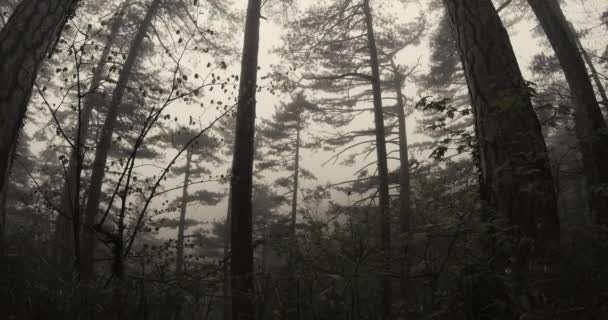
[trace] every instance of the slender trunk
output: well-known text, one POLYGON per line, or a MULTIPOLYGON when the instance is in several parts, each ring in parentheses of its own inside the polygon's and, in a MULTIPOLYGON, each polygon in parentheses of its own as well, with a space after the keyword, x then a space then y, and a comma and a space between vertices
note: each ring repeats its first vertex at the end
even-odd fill
POLYGON ((401 271, 401 289, 402 299, 407 302, 407 292, 408 287, 407 282, 409 270, 408 251, 408 241, 404 236, 410 232, 411 200, 408 145, 406 125, 405 106, 405 98, 402 91, 404 79, 398 67, 391 58, 391 64, 395 74, 395 90, 397 98, 399 148, 400 161, 399 180, 400 203, 399 201, 400 232, 403 238, 401 245, 401 252, 403 256, 401 271))
MULTIPOLYGON (((370 58, 370 66, 372 73, 372 83, 377 155, 378 166, 380 217, 380 246, 383 258, 383 268, 382 273, 388 273, 390 267, 391 249, 390 208, 389 188, 388 183, 388 168, 382 103, 381 84, 377 49, 373 24, 373 19, 370 7, 369 0, 363 0, 363 7, 367 30, 367 35, 368 47, 370 58)), ((391 287, 390 278, 384 275, 380 277, 381 315, 382 319, 386 319, 390 318, 391 308, 391 287)))
POLYGON ((577 47, 576 38, 563 13, 557 0, 527 0, 534 12, 550 42, 563 70, 570 89, 575 110, 576 132, 580 146, 585 176, 589 187, 590 202, 592 213, 599 224, 608 227, 608 193, 606 189, 608 185, 608 135, 606 135, 606 124, 597 101, 593 87, 585 66, 581 53, 577 47))
MULTIPOLYGON (((6 241, 6 237, 8 209, 7 205, 8 199, 8 195, 10 184, 9 185, 10 173, 9 169, 9 174, 6 175, 4 179, 5 179, 2 189, 0 191, 0 258, 4 255, 7 245, 6 241)), ((11 151, 10 159, 15 158, 14 149, 17 145, 13 145, 13 149, 11 151)), ((9 167, 10 170, 12 163, 9 167)))
POLYGON ((192 152, 191 148, 187 148, 187 156, 185 172, 184 177, 184 183, 182 195, 182 199, 180 211, 180 218, 178 228, 177 245, 176 252, 177 250, 176 261, 176 273, 179 277, 183 271, 184 255, 184 232, 186 220, 186 216, 188 201, 188 190, 190 178, 190 169, 192 157, 192 152))
MULTIPOLYGON (((541 240, 537 242, 539 250, 554 249, 559 245, 559 223, 557 213, 557 200, 547 150, 541 131, 541 127, 532 106, 528 87, 522 75, 507 33, 490 0, 444 0, 464 68, 475 118, 475 127, 478 144, 478 158, 481 174, 480 181, 483 201, 487 214, 506 221, 516 227, 516 235, 541 240)), ((521 252, 502 252, 519 259, 514 267, 525 264, 530 248, 521 248, 521 252)))
POLYGON ((602 99, 601 103, 604 104, 604 108, 608 109, 608 97, 604 86, 602 83, 597 70, 593 61, 591 57, 587 51, 584 47, 580 40, 580 38, 576 32, 572 24, 569 24, 571 30, 577 46, 581 53, 583 58, 589 69, 591 77, 595 83, 598 93, 602 99))
MULTIPOLYGON (((67 168, 60 207, 62 211, 57 217, 55 222, 56 226, 55 231, 55 256, 58 258, 60 265, 69 268, 69 262, 76 253, 74 242, 70 238, 70 234, 79 235, 80 231, 74 232, 74 219, 79 220, 81 213, 81 207, 78 193, 80 188, 75 187, 80 183, 80 177, 83 158, 84 160, 84 146, 89 136, 89 130, 94 106, 90 98, 90 93, 95 92, 102 84, 105 71, 105 64, 123 23, 124 10, 120 10, 113 18, 106 44, 97 62, 89 87, 89 93, 84 100, 83 107, 80 114, 79 124, 78 141, 76 145, 71 151, 67 168)), ((91 237, 90 230, 84 228, 84 237, 91 237)), ((88 253, 84 250, 81 255, 83 260, 89 258, 88 253)))
POLYGON ((259 52, 259 38, 261 7, 261 0, 249 0, 248 4, 241 69, 238 105, 236 123, 235 145, 231 181, 232 204, 231 239, 232 248, 231 254, 232 314, 232 320, 252 319, 256 316, 252 298, 254 294, 253 277, 252 208, 252 181, 254 154, 254 146, 258 58, 259 52))
POLYGON ((124 310, 126 307, 124 299, 124 288, 123 290, 125 276, 123 250, 124 252, 124 243, 121 236, 113 240, 113 249, 112 274, 113 296, 112 307, 115 319, 120 320, 125 320, 126 318, 124 310))
MULTIPOLYGON (((294 306, 296 314, 292 317, 296 319, 300 319, 298 295, 299 280, 297 279, 296 272, 295 258, 297 253, 298 248, 296 234, 297 210, 297 203, 298 199, 300 155, 301 133, 301 113, 298 117, 296 132, 295 152, 294 165, 294 180, 291 207, 291 218, 290 233, 292 244, 291 249, 289 252, 288 260, 289 284, 289 310, 294 306)), ((287 317, 291 317, 288 314, 287 317)))
MULTIPOLYGON (((92 167, 92 171, 87 202, 85 210, 85 225, 91 228, 95 226, 98 211, 108 154, 112 144, 112 138, 119 110, 123 100, 132 71, 139 56, 145 36, 160 5, 161 0, 153 0, 145 16, 140 25, 136 35, 132 42, 128 54, 121 71, 108 108, 106 118, 102 128, 100 137, 96 147, 95 158, 92 167)), ((93 232, 88 235, 83 243, 83 251, 92 256, 85 261, 86 265, 82 269, 91 272, 93 268, 93 261, 92 257, 95 249, 95 241, 93 232)))
POLYGON ((296 136, 295 155, 294 162, 294 179, 292 199, 291 206, 291 235, 295 240, 296 233, 297 211, 298 192, 299 184, 299 173, 300 151, 301 135, 300 120, 298 119, 297 129, 296 136))
POLYGON ((48 0, 44 1, 32 0, 23 0, 16 9, 0 33, 0 138, 0 187, 2 191, 10 165, 10 152, 17 142, 39 67, 41 63, 54 44, 74 7, 76 0, 48 0))
POLYGON ((225 231, 224 247, 223 254, 224 259, 223 270, 224 279, 223 290, 223 295, 224 299, 223 304, 223 320, 230 320, 231 318, 230 278, 230 262, 229 258, 230 252, 230 243, 231 235, 230 237, 231 216, 232 196, 232 192, 230 189, 229 193, 228 206, 226 214, 225 231))

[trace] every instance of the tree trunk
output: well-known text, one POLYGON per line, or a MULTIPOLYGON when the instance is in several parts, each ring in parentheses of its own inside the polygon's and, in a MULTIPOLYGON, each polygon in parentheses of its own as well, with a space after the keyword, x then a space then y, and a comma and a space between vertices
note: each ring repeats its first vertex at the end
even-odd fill
POLYGON ((407 300, 409 264, 408 259, 408 241, 404 236, 410 232, 411 200, 408 145, 406 125, 405 106, 405 98, 402 91, 404 78, 398 67, 391 58, 391 64, 395 74, 395 90, 397 98, 398 125, 400 164, 399 177, 399 186, 400 200, 399 204, 400 230, 401 236, 404 237, 401 246, 401 252, 403 256, 401 271, 401 289, 402 299, 407 300))
POLYGON ((261 0, 249 0, 248 4, 241 69, 238 107, 237 111, 235 141, 231 185, 232 199, 231 246, 232 319, 237 320, 252 319, 256 316, 252 299, 254 294, 253 277, 252 208, 252 181, 254 154, 255 119, 259 42, 259 36, 261 9, 261 0))
MULTIPOLYGON (((98 211, 108 154, 112 144, 112 138, 119 110, 123 100, 131 74, 137 59, 139 57, 143 41, 161 2, 160 0, 153 0, 145 16, 140 25, 136 35, 131 44, 127 58, 120 72, 116 86, 113 92, 112 97, 96 148, 95 157, 93 164, 88 197, 85 212, 85 224, 88 228, 92 228, 97 222, 96 221, 98 211)), ((86 233, 83 243, 83 250, 88 256, 86 260, 83 259, 83 270, 92 271, 93 267, 93 256, 95 249, 95 239, 93 233, 86 233)))
MULTIPOLYGON (((517 228, 516 235, 542 240, 537 243, 540 250, 555 249, 559 244, 559 224, 557 212, 557 200, 546 147, 539 122, 534 112, 530 99, 529 89, 523 78, 507 33, 499 17, 490 0, 444 0, 458 46, 467 81, 475 118, 475 127, 478 143, 478 158, 481 174, 480 180, 483 201, 488 214, 506 221, 517 228)), ((528 254, 516 255, 522 265, 528 254)))
MULTIPOLYGON (((370 66, 372 74, 372 83, 377 155, 378 167, 379 188, 380 230, 380 246, 383 257, 383 268, 382 273, 388 273, 390 267, 391 251, 390 206, 388 179, 388 169, 382 101, 380 73, 379 68, 378 56, 373 24, 373 19, 369 3, 369 0, 363 0, 363 9, 365 16, 367 31, 368 48, 370 57, 370 66)), ((386 319, 390 318, 391 304, 391 291, 390 278, 384 275, 380 277, 381 303, 381 318, 386 319)))
POLYGON ((589 186, 590 202, 592 213, 599 224, 608 227, 608 175, 608 136, 606 132, 606 124, 598 104, 592 84, 586 69, 584 61, 577 45, 574 33, 564 15, 557 0, 527 0, 533 10, 552 46, 563 70, 570 89, 575 109, 576 132, 580 145, 583 161, 584 172, 589 186))
MULTIPOLYGON (((111 49, 117 37, 123 22, 124 10, 120 10, 113 18, 106 44, 97 62, 89 87, 89 93, 84 100, 83 107, 80 114, 78 139, 77 148, 73 148, 70 153, 69 162, 66 170, 66 174, 61 201, 61 207, 62 212, 57 217, 55 223, 56 227, 55 232, 55 255, 58 259, 61 266, 65 267, 66 269, 70 267, 69 262, 76 254, 74 243, 70 238, 70 234, 79 235, 81 231, 74 232, 74 228, 71 222, 74 218, 79 218, 81 214, 81 210, 78 192, 80 188, 75 188, 80 182, 80 177, 84 152, 83 147, 89 137, 89 130, 94 106, 89 97, 91 93, 96 92, 102 83, 107 59, 111 52, 111 49)), ((90 237, 91 230, 84 228, 84 237, 90 237)), ((88 258, 87 252, 82 252, 82 258, 88 258)))
POLYGON ((184 177, 184 183, 182 195, 182 201, 180 211, 180 218, 178 227, 176 263, 176 274, 180 277, 183 271, 184 253, 184 232, 186 220, 186 216, 188 201, 188 189, 190 177, 190 169, 192 157, 192 152, 191 148, 187 148, 187 156, 185 172, 184 177))
POLYGON ((299 184, 299 172, 300 152, 301 136, 300 119, 298 119, 296 137, 295 153, 294 164, 294 179, 292 199, 291 206, 291 235, 295 240, 296 233, 297 211, 298 192, 299 184))
MULTIPOLYGON (((296 257, 298 248, 296 234, 297 208, 299 181, 301 133, 301 112, 298 117, 296 132, 295 154, 294 161, 294 180, 291 207, 291 221, 290 230, 292 245, 288 255, 289 289, 289 311, 295 310, 294 319, 300 319, 299 296, 298 292, 299 282, 296 273, 295 257, 296 257)), ((287 317, 293 317, 288 314, 287 317)))
POLYGON ((601 103, 604 105, 604 108, 608 109, 608 97, 604 86, 602 83, 597 70, 592 59, 587 51, 584 47, 580 40, 580 38, 576 32, 572 25, 570 25, 578 47, 589 69, 591 77, 595 83, 598 93, 602 99, 601 103))
POLYGON ((124 243, 122 238, 118 238, 113 241, 112 278, 112 290, 113 288, 112 297, 112 307, 115 319, 120 320, 126 320, 125 310, 126 306, 124 298, 125 298, 124 289, 123 290, 125 275, 123 251, 124 253, 124 243))
POLYGON ((223 270, 224 277, 223 292, 224 301, 223 302, 223 320, 231 320, 231 301, 230 294, 231 296, 230 283, 230 238, 231 240, 230 232, 231 220, 232 192, 230 189, 229 193, 228 206, 226 214, 226 218, 224 246, 223 255, 224 259, 223 270))
POLYGON ((30 0, 23 0, 16 9, 0 33, 0 138, 0 187, 2 191, 10 165, 10 151, 17 142, 19 131, 23 123, 29 101, 40 64, 46 55, 52 48, 74 7, 76 0, 48 0, 44 1, 30 0))
MULTIPOLYGON (((7 209, 8 211, 7 203, 8 205, 8 195, 10 184, 9 185, 10 173, 10 169, 9 172, 4 178, 4 183, 2 189, 0 192, 0 258, 4 255, 7 248, 6 238, 7 222, 8 214, 7 209)), ((13 145, 13 149, 11 149, 11 153, 9 158, 12 159, 15 157, 14 153, 14 149, 17 145, 13 145)))

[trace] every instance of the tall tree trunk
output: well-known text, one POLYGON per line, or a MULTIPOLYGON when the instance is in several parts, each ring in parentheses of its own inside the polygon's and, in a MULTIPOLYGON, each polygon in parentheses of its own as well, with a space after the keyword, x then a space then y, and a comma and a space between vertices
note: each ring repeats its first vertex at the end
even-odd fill
POLYGON ((253 261, 252 226, 252 176, 253 172, 256 99, 260 20, 261 12, 261 0, 249 0, 248 5, 242 56, 238 107, 237 111, 235 141, 231 185, 232 199, 231 246, 232 319, 236 320, 253 319, 256 315, 252 298, 254 294, 253 277, 254 266, 253 261))
POLYGON ((579 141, 583 162, 584 172, 589 186, 590 204, 592 212, 597 222, 604 226, 608 226, 608 134, 606 134, 606 124, 598 104, 592 84, 586 69, 585 64, 576 42, 576 37, 561 9, 557 0, 527 0, 540 23, 552 46, 563 70, 570 89, 575 109, 576 135, 579 141))
MULTIPOLYGON (((108 154, 112 144, 112 138, 119 110, 123 100, 132 71, 140 54, 143 42, 147 32, 160 5, 161 0, 153 0, 146 13, 132 42, 126 59, 120 72, 116 86, 113 92, 112 97, 96 148, 95 157, 93 164, 88 196, 85 211, 85 226, 92 228, 96 223, 103 182, 108 154)), ((83 257, 83 273, 86 269, 87 274, 92 276, 93 264, 93 257, 95 249, 95 242, 94 233, 85 233, 86 237, 83 240, 83 251, 87 256, 85 260, 83 257)))
MULTIPOLYGON (((397 97, 398 125, 400 165, 399 176, 399 181, 400 203, 399 201, 400 232, 402 237, 410 232, 411 200, 409 162, 408 145, 406 125, 405 106, 406 101, 402 91, 403 87, 403 76, 392 58, 391 65, 394 71, 395 75, 394 89, 397 97)), ((401 289, 402 299, 407 300, 409 264, 408 259, 408 240, 404 237, 401 246, 401 253, 403 256, 403 260, 401 268, 401 289)))
POLYGON ((124 250, 124 242, 122 237, 117 237, 113 242, 112 252, 113 250, 112 269, 112 304, 113 316, 118 320, 126 320, 125 309, 127 306, 124 299, 124 281, 125 277, 124 260, 123 254, 124 250))
POLYGON ((22 125, 39 67, 46 54, 50 51, 73 10, 76 0, 48 0, 44 1, 32 0, 23 0, 16 9, 0 33, 0 138, 0 190, 2 190, 9 170, 11 150, 17 142, 20 129, 22 125))
MULTIPOLYGON (((377 155, 379 186, 380 230, 380 246, 383 258, 383 268, 382 273, 388 273, 390 265, 391 253, 390 202, 389 193, 387 156, 382 102, 381 83, 378 56, 374 31, 372 13, 370 7, 369 0, 363 0, 363 9, 365 16, 367 31, 367 39, 370 58, 370 66, 372 74, 372 84, 377 155)), ((390 278, 384 275, 380 277, 381 316, 383 320, 390 318, 391 306, 391 289, 390 278)))
MULTIPOLYGON (((85 97, 79 120, 79 142, 71 151, 67 168, 60 207, 62 211, 57 217, 55 222, 56 226, 55 231, 55 256, 58 258, 60 265, 67 269, 70 267, 69 262, 76 254, 74 243, 70 237, 71 234, 76 235, 80 234, 79 230, 74 231, 73 223, 71 223, 74 219, 79 220, 81 213, 81 209, 78 192, 80 188, 75 187, 80 184, 80 178, 82 163, 84 156, 84 146, 89 136, 89 130, 94 106, 90 97, 92 93, 97 91, 103 81, 107 59, 111 52, 111 48, 115 42, 123 22, 124 9, 121 9, 113 18, 106 44, 99 58, 94 70, 89 87, 89 94, 85 97)), ((92 232, 92 230, 84 229, 85 237, 89 237, 88 233, 92 232)), ((86 252, 83 252, 82 257, 88 256, 86 252)))
MULTIPOLYGON (((10 164, 9 166, 9 173, 5 176, 5 180, 3 186, 1 191, 0 189, 0 258, 4 255, 7 248, 6 237, 7 224, 8 212, 8 195, 10 184, 9 185, 10 173, 10 164)), ((15 156, 14 151, 17 146, 13 144, 13 148, 11 150, 11 154, 9 158, 12 160, 15 156)))
POLYGON ((297 213, 300 165, 300 156, 301 134, 301 112, 298 116, 296 132, 295 154, 294 161, 294 178, 292 199, 291 206, 291 219, 290 232, 292 244, 288 259, 289 285, 289 309, 295 308, 295 313, 292 318, 300 319, 300 306, 298 290, 299 286, 299 281, 297 278, 296 271, 295 258, 297 254, 298 247, 297 243, 296 232, 297 213))
POLYGON ((608 96, 605 88, 599 76, 599 74, 591 57, 581 42, 579 37, 575 30, 571 24, 571 29, 574 34, 577 46, 579 49, 589 69, 589 72, 592 78, 596 85, 596 88, 598 93, 602 99, 601 103, 604 105, 604 108, 608 109, 608 96))
MULTIPOLYGON (((518 228, 517 234, 536 239, 540 250, 555 249, 559 244, 559 224, 557 212, 557 200, 546 147, 539 122, 533 109, 529 95, 529 89, 522 75, 507 33, 490 0, 444 0, 464 68, 475 118, 475 127, 478 143, 478 153, 481 175, 480 179, 482 196, 487 213, 505 221, 518 228)), ((523 264, 528 254, 514 254, 519 259, 518 264, 523 264)))
POLYGON ((224 259, 223 270, 224 279, 223 290, 223 320, 231 320, 231 301, 230 294, 231 296, 230 279, 230 244, 231 234, 230 230, 231 226, 231 216, 232 196, 232 192, 230 189, 229 193, 228 206, 226 214, 225 231, 224 247, 223 254, 224 259))
POLYGON ((291 224, 290 228, 292 238, 295 239, 296 233, 297 211, 298 199, 299 177, 300 155, 301 133, 301 121, 299 117, 297 124, 295 152, 294 163, 294 179, 292 199, 291 206, 291 224))
POLYGON ((176 254, 176 273, 179 277, 183 271, 184 255, 184 235, 186 219, 186 215, 188 202, 188 189, 190 181, 190 169, 192 157, 192 151, 190 147, 187 150, 187 155, 185 172, 184 177, 184 183, 182 195, 182 201, 180 211, 180 217, 179 221, 178 230, 176 254))

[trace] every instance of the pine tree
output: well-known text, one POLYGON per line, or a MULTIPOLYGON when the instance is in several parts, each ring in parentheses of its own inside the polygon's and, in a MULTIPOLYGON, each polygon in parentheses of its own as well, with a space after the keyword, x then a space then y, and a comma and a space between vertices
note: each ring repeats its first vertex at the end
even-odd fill
POLYGON ((254 294, 253 277, 252 210, 252 198, 255 122, 257 81, 261 10, 262 0, 249 0, 248 4, 242 55, 235 138, 233 164, 231 179, 231 267, 232 319, 236 320, 249 319, 254 319, 255 311, 252 296, 254 294))
POLYGON ((537 17, 555 52, 567 80, 575 107, 575 113, 577 136, 581 145, 580 149, 582 156, 585 176, 589 185, 590 205, 597 223, 604 226, 608 225, 608 137, 606 124, 597 100, 589 75, 586 70, 585 63, 576 39, 576 35, 565 17, 557 0, 529 0, 528 2, 537 17))
MULTIPOLYGON (((186 160, 185 165, 171 168, 174 176, 183 175, 182 193, 181 197, 175 199, 176 206, 180 207, 180 214, 177 223, 178 232, 176 244, 176 251, 175 270, 178 277, 184 272, 184 247, 187 218, 186 219, 188 205, 192 203, 198 203, 205 206, 213 206, 220 202, 224 195, 218 193, 201 190, 194 193, 190 191, 191 185, 194 181, 212 173, 208 166, 215 166, 222 162, 216 154, 221 145, 217 139, 208 135, 203 135, 194 141, 186 150, 186 160)), ((166 135, 172 146, 179 150, 185 146, 198 132, 187 128, 182 128, 166 135)))

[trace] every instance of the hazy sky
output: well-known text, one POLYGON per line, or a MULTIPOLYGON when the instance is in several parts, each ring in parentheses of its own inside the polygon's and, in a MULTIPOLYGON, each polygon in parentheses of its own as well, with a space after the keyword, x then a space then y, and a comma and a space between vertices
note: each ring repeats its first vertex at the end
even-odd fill
MULTIPOLYGON (((572 0, 563 8, 567 16, 577 29, 590 28, 590 34, 582 41, 589 50, 600 50, 608 41, 607 31, 599 22, 600 13, 608 9, 608 0, 572 0)), ((320 165, 332 156, 329 152, 313 152, 304 150, 302 164, 319 178, 317 182, 304 184, 305 187, 311 187, 317 184, 333 183, 352 179, 352 175, 359 167, 374 160, 375 154, 357 166, 346 167, 336 164, 320 165)), ((533 30, 538 26, 530 14, 527 19, 510 27, 509 32, 519 61, 525 76, 530 77, 528 67, 534 54, 549 50, 543 43, 544 39, 533 35, 533 30)), ((281 45, 281 35, 283 31, 280 20, 273 16, 271 12, 262 13, 268 19, 261 22, 260 76, 272 70, 271 65, 284 63, 279 56, 273 53, 273 49, 281 45)), ((420 73, 426 72, 429 52, 427 39, 437 22, 436 14, 427 16, 429 29, 420 46, 407 48, 398 57, 398 63, 405 66, 412 66, 416 61, 421 60, 420 73)), ((188 217, 203 221, 207 221, 224 218, 226 210, 226 200, 215 207, 204 207, 194 204, 189 207, 188 217)), ((274 109, 285 97, 271 95, 263 91, 258 97, 257 118, 267 118, 273 113, 274 109)), ((413 20, 422 12, 427 12, 427 1, 411 1, 399 16, 403 20, 413 20)), ((416 116, 408 118, 408 138, 410 142, 420 141, 423 137, 416 133, 416 116)), ((373 116, 370 112, 366 117, 362 117, 355 122, 354 126, 360 129, 373 127, 373 116)), ((192 192, 202 189, 224 192, 228 185, 206 184, 191 187, 192 192)), ((198 118, 200 110, 182 108, 178 105, 174 111, 184 117, 192 115, 198 118)), ((419 93, 415 83, 409 83, 406 91, 411 101, 415 101, 419 93)), ((247 0, 235 0, 235 5, 241 7, 244 12, 247 0)), ((178 190, 169 194, 167 199, 180 195, 182 191, 178 190)), ((229 71, 238 73, 238 60, 229 71)), ((237 38, 236 42, 239 49, 242 41, 242 33, 237 38)), ((337 201, 344 200, 345 196, 335 193, 337 201)), ((392 168, 396 168, 397 164, 394 160, 388 164, 392 168)), ((382 5, 399 0, 382 0, 382 5)), ((175 178, 175 185, 181 185, 181 178, 175 178)), ((314 2, 300 0, 303 6, 314 2)), ((508 15, 511 13, 508 8, 501 14, 508 15)), ((216 117, 212 111, 206 117, 216 117)), ((380 0, 372 0, 372 3, 378 4, 380 0)), ((313 125, 310 130, 319 129, 313 125)), ((168 218, 177 216, 166 214, 168 218)), ((228 168, 229 164, 225 164, 224 169, 228 168)), ((315 95, 309 91, 308 95, 315 95)), ((169 183, 165 187, 172 187, 169 183)))
MULTIPOLYGON (((608 0, 588 0, 586 1, 569 1, 569 5, 564 7, 565 12, 571 22, 578 28, 592 28, 589 36, 584 39, 585 46, 591 49, 599 50, 598 44, 603 45, 608 43, 608 36, 599 21, 599 14, 608 8, 608 0)), ((543 43, 544 39, 533 35, 533 30, 538 26, 529 14, 529 18, 509 28, 509 33, 519 61, 525 76, 530 77, 528 67, 534 54, 548 50, 543 43)), ((303 154, 303 166, 313 171, 319 180, 306 185, 310 187, 319 184, 333 183, 351 179, 358 167, 348 167, 337 165, 331 165, 321 166, 321 164, 331 157, 331 153, 305 150, 303 154)), ((267 20, 262 20, 261 35, 260 63, 262 74, 270 70, 271 65, 281 63, 280 57, 273 53, 273 49, 281 45, 281 36, 283 29, 270 15, 267 20)), ((399 57, 399 63, 405 65, 411 65, 419 59, 423 62, 419 72, 425 72, 428 53, 427 41, 423 41, 420 46, 405 50, 399 57)), ((190 207, 190 217, 202 220, 223 218, 226 210, 226 201, 214 208, 199 208, 195 206, 190 207)), ((258 104, 257 109, 258 117, 269 117, 273 112, 275 107, 282 98, 265 93, 258 95, 258 104)), ((404 13, 404 19, 412 19, 416 17, 420 10, 426 10, 424 0, 410 5, 404 13)), ((416 131, 416 118, 411 116, 408 120, 408 132, 410 142, 424 139, 416 131)), ((361 128, 370 127, 374 123, 371 112, 368 117, 357 121, 361 128)), ((413 84, 408 84, 407 92, 413 99, 418 96, 418 88, 413 84)), ((338 200, 345 200, 346 196, 335 193, 338 200)), ((373 161, 373 156, 359 165, 373 161)), ((394 169, 397 164, 393 161, 389 165, 394 169)), ((239 0, 244 8, 246 0, 239 0)), ((502 15, 510 14, 509 8, 502 15)))

